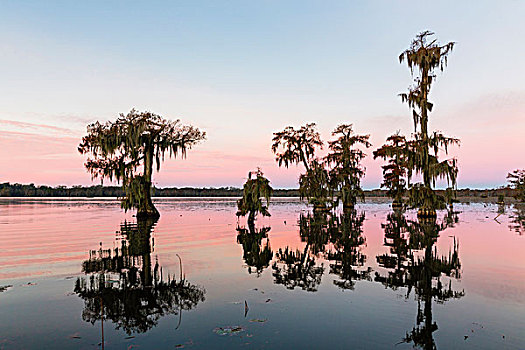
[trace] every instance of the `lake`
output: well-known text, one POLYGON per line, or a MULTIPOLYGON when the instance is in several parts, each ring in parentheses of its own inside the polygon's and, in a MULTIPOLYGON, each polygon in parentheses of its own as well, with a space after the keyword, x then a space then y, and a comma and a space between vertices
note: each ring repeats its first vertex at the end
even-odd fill
POLYGON ((353 212, 315 215, 301 200, 277 198, 270 205, 271 218, 258 218, 255 227, 249 227, 243 219, 237 220, 235 199, 211 199, 167 198, 154 201, 162 215, 158 221, 137 221, 130 212, 124 213, 115 199, 2 198, 0 204, 0 349, 229 349, 233 348, 266 349, 306 348, 311 349, 525 349, 525 209, 515 205, 500 206, 481 203, 457 204, 452 211, 439 212, 437 221, 418 221, 414 212, 394 213, 387 202, 371 201, 358 205, 353 212))

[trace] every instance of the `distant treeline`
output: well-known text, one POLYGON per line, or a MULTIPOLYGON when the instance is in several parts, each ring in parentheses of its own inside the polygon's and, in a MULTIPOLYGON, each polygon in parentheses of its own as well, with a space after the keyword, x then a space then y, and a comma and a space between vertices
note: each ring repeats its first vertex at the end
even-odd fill
MULTIPOLYGON (((18 184, 2 183, 0 186, 0 197, 120 197, 124 196, 124 192, 120 186, 106 186, 98 185, 85 187, 83 186, 74 186, 70 187, 62 186, 53 187, 47 186, 36 186, 33 184, 18 184)), ((242 189, 231 187, 209 188, 195 188, 189 187, 177 188, 174 187, 170 188, 153 188, 153 197, 242 197, 242 189)), ((273 196, 280 197, 290 197, 299 196, 298 190, 292 189, 276 189, 273 196)))
MULTIPOLYGON (((18 184, 2 183, 0 186, 0 197, 120 197, 124 196, 124 192, 120 186, 105 186, 99 185, 86 187, 80 186, 74 186, 70 187, 62 186, 53 187, 47 186, 36 186, 33 184, 18 184)), ((233 187, 207 188, 197 188, 189 187, 177 188, 174 187, 170 188, 154 188, 154 197, 242 197, 242 189, 233 187)), ((506 197, 513 197, 516 193, 514 189, 507 187, 495 189, 460 189, 456 192, 458 197, 483 197, 481 198, 496 197, 502 195, 506 197)), ((297 189, 274 189, 273 197, 298 197, 299 193, 297 189)), ((370 197, 387 197, 386 190, 376 189, 374 190, 365 190, 365 196, 370 197)))

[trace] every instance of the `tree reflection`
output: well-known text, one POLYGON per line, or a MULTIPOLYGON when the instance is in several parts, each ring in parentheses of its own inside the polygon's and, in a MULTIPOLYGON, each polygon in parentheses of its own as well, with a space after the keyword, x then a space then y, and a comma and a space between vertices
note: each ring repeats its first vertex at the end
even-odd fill
POLYGON ((116 325, 116 329, 123 329, 127 334, 145 332, 156 326, 161 317, 172 314, 181 316, 182 310, 190 310, 205 299, 205 290, 188 282, 183 275, 181 265, 181 275, 179 280, 172 276, 163 277, 163 272, 156 259, 152 267, 151 255, 153 244, 151 235, 156 219, 141 219, 136 224, 126 222, 121 224, 120 235, 120 247, 112 249, 102 249, 90 251, 89 259, 83 262, 82 269, 86 276, 77 279, 74 290, 76 294, 84 300, 84 308, 82 314, 82 319, 93 324, 98 320, 109 319, 116 325))
POLYGON ((356 280, 370 280, 371 267, 364 270, 358 268, 366 263, 366 257, 361 250, 366 241, 363 235, 363 224, 365 217, 365 213, 359 213, 355 210, 345 210, 342 214, 332 216, 329 222, 329 229, 331 248, 326 255, 326 259, 330 261, 330 273, 338 276, 339 280, 334 280, 334 284, 343 289, 354 289, 356 280))
POLYGON ((236 230, 238 231, 237 239, 237 243, 241 244, 243 248, 243 258, 248 268, 249 273, 255 272, 259 277, 264 269, 268 267, 273 256, 268 237, 268 233, 271 228, 267 227, 256 229, 254 224, 252 223, 248 225, 248 229, 238 226, 236 230), (265 245, 261 243, 263 239, 266 239, 265 245))
POLYGON ((457 219, 456 213, 450 211, 439 224, 436 219, 427 219, 416 221, 407 220, 402 213, 396 212, 389 214, 386 223, 382 225, 385 231, 385 245, 391 248, 389 253, 377 256, 377 260, 380 265, 388 270, 387 275, 375 274, 375 281, 379 282, 392 289, 407 287, 406 299, 413 291, 418 303, 418 313, 416 319, 416 326, 403 337, 403 342, 413 343, 414 347, 426 349, 437 349, 433 336, 438 327, 432 316, 432 300, 442 303, 450 299, 464 297, 464 291, 455 291, 452 287, 452 278, 459 278, 461 266, 459 258, 459 245, 454 237, 453 247, 446 256, 439 256, 435 247, 440 232, 456 223, 457 219), (442 276, 449 276, 448 283, 443 283, 442 276))
POLYGON ((513 231, 514 231, 520 235, 523 235, 525 232, 525 204, 515 204, 513 210, 512 214, 509 216, 511 220, 511 222, 509 225, 509 229, 513 231))
POLYGON ((324 264, 318 261, 325 260, 330 262, 330 273, 340 277, 333 283, 343 289, 354 289, 355 280, 370 279, 371 268, 359 269, 365 264, 366 256, 362 253, 361 248, 365 243, 362 226, 365 218, 364 213, 359 213, 355 210, 347 210, 340 214, 328 214, 324 212, 315 211, 307 214, 301 214, 298 221, 301 241, 306 244, 303 250, 286 248, 276 251, 276 260, 272 265, 275 284, 282 284, 289 289, 300 288, 307 291, 313 292, 317 291, 324 272, 324 264))
POLYGON ((274 279, 274 283, 283 285, 289 289, 301 288, 306 291, 313 292, 317 291, 318 286, 321 282, 322 276, 324 272, 324 265, 316 263, 316 256, 325 251, 325 247, 328 242, 328 220, 326 212, 314 211, 313 215, 309 213, 307 215, 301 214, 298 222, 299 226, 299 233, 302 241, 306 243, 303 251, 299 250, 293 250, 287 246, 284 249, 280 248, 276 253, 276 260, 272 266, 274 279))
POLYGON ((318 257, 326 251, 326 246, 329 242, 328 221, 328 216, 327 212, 318 211, 314 211, 313 214, 309 213, 305 215, 301 213, 298 221, 299 227, 299 234, 302 242, 305 242, 308 249, 311 255, 318 257))

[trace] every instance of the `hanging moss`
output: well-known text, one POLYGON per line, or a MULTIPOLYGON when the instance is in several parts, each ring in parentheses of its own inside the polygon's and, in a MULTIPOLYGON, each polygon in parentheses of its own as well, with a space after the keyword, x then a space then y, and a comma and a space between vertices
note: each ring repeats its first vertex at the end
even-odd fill
POLYGON ((330 184, 333 191, 339 191, 335 201, 341 201, 344 208, 353 208, 357 201, 357 197, 364 199, 364 193, 361 187, 361 180, 365 174, 365 168, 360 164, 366 155, 361 149, 355 147, 361 145, 367 148, 371 146, 369 139, 370 135, 355 135, 352 129, 352 124, 341 124, 332 132, 332 136, 336 136, 338 139, 329 142, 330 153, 325 157, 327 164, 333 167, 329 170, 330 178, 330 184))
POLYGON ((415 132, 412 140, 407 141, 405 151, 409 193, 409 206, 422 208, 424 212, 431 212, 443 206, 445 202, 444 196, 437 196, 434 191, 435 182, 439 179, 445 179, 451 188, 455 188, 458 170, 457 164, 455 159, 440 161, 438 156, 441 150, 448 154, 449 145, 459 145, 459 139, 444 136, 439 132, 429 133, 428 128, 429 113, 433 110, 433 103, 429 101, 430 89, 436 77, 435 70, 440 68, 441 72, 447 64, 448 54, 453 50, 455 43, 451 42, 444 45, 439 45, 436 40, 427 40, 435 33, 424 31, 416 36, 409 49, 405 50, 399 57, 400 63, 406 61, 414 79, 414 84, 407 93, 400 94, 402 101, 407 103, 412 112, 415 132), (410 180, 416 174, 422 174, 423 184, 411 184, 410 180))
POLYGON ((268 179, 264 177, 261 170, 257 169, 256 171, 248 173, 248 178, 243 187, 243 197, 237 202, 238 208, 237 216, 244 216, 248 215, 248 221, 253 223, 258 213, 262 214, 264 216, 269 216, 268 207, 273 190, 268 179), (266 206, 261 199, 261 198, 266 199, 266 206))
POLYGON ((83 137, 78 149, 79 153, 90 155, 85 164, 86 169, 90 172, 93 178, 115 180, 122 185, 125 195, 122 199, 121 205, 125 210, 137 208, 137 217, 158 217, 159 213, 152 203, 151 196, 153 162, 158 172, 166 152, 171 157, 185 157, 188 149, 206 138, 206 134, 193 126, 181 125, 179 120, 171 121, 150 112, 139 112, 133 109, 126 115, 122 114, 114 121, 109 121, 103 124, 98 121, 87 126, 87 135, 83 137))
POLYGON ((384 160, 389 160, 387 164, 382 166, 383 172, 383 180, 381 187, 387 189, 387 193, 393 200, 393 207, 400 209, 403 207, 403 197, 406 192, 407 178, 407 169, 408 165, 407 160, 407 151, 406 153, 407 142, 405 137, 398 132, 387 138, 387 142, 375 151, 373 153, 374 159, 381 158, 384 160))

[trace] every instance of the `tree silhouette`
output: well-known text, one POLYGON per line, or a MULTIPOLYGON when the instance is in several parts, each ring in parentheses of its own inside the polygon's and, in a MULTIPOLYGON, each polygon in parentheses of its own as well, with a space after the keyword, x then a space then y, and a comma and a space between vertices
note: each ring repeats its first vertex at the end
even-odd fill
POLYGON ((366 255, 361 251, 361 247, 365 245, 366 241, 363 235, 363 224, 365 217, 365 213, 359 213, 355 210, 346 210, 342 214, 332 216, 329 221, 328 228, 330 236, 331 247, 325 255, 326 259, 330 261, 330 273, 337 275, 340 279, 334 280, 334 284, 343 289, 354 289, 356 280, 371 280, 370 274, 372 268, 361 269, 364 265, 366 261, 366 255))
POLYGON ((315 122, 303 126, 297 130, 290 126, 286 127, 283 131, 274 133, 272 148, 279 166, 283 165, 287 167, 292 164, 302 164, 305 168, 305 173, 300 175, 299 182, 299 190, 301 198, 307 198, 310 204, 314 204, 314 210, 326 209, 326 205, 331 201, 331 188, 329 184, 328 173, 324 163, 315 157, 315 152, 317 148, 323 148, 323 143, 317 130, 315 122))
POLYGON ((286 127, 283 131, 274 133, 272 148, 273 153, 276 155, 276 160, 279 166, 283 165, 288 168, 292 164, 297 164, 302 163, 307 171, 309 170, 309 161, 314 157, 316 148, 322 148, 323 144, 317 131, 315 122, 303 126, 296 130, 291 126, 286 127))
POLYGON ((182 310, 190 310, 204 300, 205 290, 188 282, 182 274, 182 266, 179 280, 169 275, 165 278, 157 260, 152 268, 151 260, 152 244, 151 233, 156 221, 152 220, 139 220, 136 224, 126 223, 122 224, 120 232, 122 236, 121 246, 114 249, 101 249, 91 251, 89 259, 83 262, 82 269, 86 276, 76 279, 74 292, 85 301, 82 316, 83 320, 94 324, 97 320, 108 319, 114 323, 116 328, 124 330, 127 334, 136 333, 143 333, 156 326, 161 317, 172 314, 181 316, 182 310))
POLYGON ((379 158, 386 160, 388 159, 388 163, 382 166, 383 172, 383 182, 380 187, 387 189, 387 193, 393 200, 392 206, 395 210, 403 207, 403 197, 406 192, 406 180, 408 164, 407 163, 407 145, 406 138, 397 132, 387 138, 387 142, 382 146, 373 152, 374 159, 379 158))
POLYGON ((154 162, 158 172, 166 153, 170 156, 179 156, 185 157, 187 150, 199 142, 205 139, 205 133, 192 126, 181 125, 179 120, 169 121, 154 113, 132 110, 126 115, 122 114, 114 121, 109 121, 104 124, 96 122, 87 126, 87 135, 83 137, 78 149, 81 154, 89 154, 93 157, 88 159, 85 166, 94 178, 116 180, 121 183, 126 194, 121 203, 125 210, 137 208, 137 217, 160 217, 159 211, 154 207, 151 198, 152 175, 154 162), (138 171, 141 166, 143 171, 138 171))
POLYGON ((436 179, 446 179, 450 187, 455 186, 458 169, 455 159, 440 161, 438 157, 439 151, 443 150, 448 154, 448 147, 459 143, 459 139, 447 137, 439 132, 429 132, 428 128, 429 114, 433 108, 433 104, 429 100, 430 89, 436 77, 434 71, 438 69, 443 70, 447 63, 448 56, 456 43, 450 42, 444 45, 439 45, 436 40, 427 41, 434 33, 427 30, 418 34, 411 44, 410 48, 404 51, 399 57, 400 64, 405 60, 414 78, 414 86, 409 88, 409 92, 400 94, 402 101, 407 103, 412 110, 415 131, 414 138, 407 142, 407 163, 409 191, 409 206, 420 208, 419 215, 432 217, 436 215, 435 210, 444 206, 445 198, 437 195, 433 189, 436 179), (413 174, 421 174, 423 178, 423 183, 409 185, 413 174))
POLYGON ((269 203, 273 190, 268 179, 264 177, 261 170, 257 168, 257 171, 248 173, 248 178, 243 187, 243 196, 237 203, 238 207, 237 216, 244 216, 248 214, 248 223, 252 226, 258 212, 265 216, 271 216, 268 210, 269 203), (266 206, 262 203, 261 198, 266 199, 266 206))
POLYGON ((301 199, 307 198, 309 203, 314 206, 314 211, 324 211, 328 209, 332 202, 333 198, 333 186, 331 183, 330 175, 326 167, 325 163, 317 159, 310 160, 310 166, 306 173, 299 176, 299 193, 301 199))
POLYGON ((268 234, 271 228, 269 227, 264 227, 260 229, 256 229, 254 225, 249 225, 248 229, 238 226, 236 230, 238 231, 237 239, 237 243, 241 244, 243 248, 243 259, 248 267, 248 271, 251 275, 253 267, 258 277, 262 273, 264 269, 268 267, 273 257, 273 253, 271 249, 268 234), (266 239, 266 243, 262 244, 262 239, 266 239))
POLYGON ((330 153, 325 158, 327 163, 332 166, 330 173, 330 182, 334 188, 338 191, 337 199, 342 201, 344 209, 352 209, 356 203, 358 196, 364 200, 364 193, 361 187, 360 182, 365 173, 365 168, 361 165, 361 161, 367 155, 360 149, 355 147, 361 145, 367 148, 371 146, 369 139, 370 135, 355 135, 352 129, 352 124, 341 124, 332 132, 332 136, 336 136, 338 139, 329 142, 330 153))
POLYGON ((317 263, 316 259, 321 253, 325 251, 325 246, 328 242, 328 221, 326 212, 314 211, 313 214, 301 215, 299 219, 299 233, 301 240, 306 243, 302 251, 298 249, 293 250, 288 247, 280 248, 276 253, 276 260, 272 264, 274 283, 283 285, 288 289, 294 289, 297 287, 309 292, 315 292, 321 282, 322 276, 324 272, 324 265, 317 263))
POLYGON ((454 245, 447 256, 439 256, 435 247, 440 232, 456 223, 457 219, 454 212, 449 212, 439 224, 435 218, 427 218, 416 221, 407 220, 401 212, 397 211, 388 215, 386 223, 382 225, 385 231, 385 245, 390 247, 390 253, 377 256, 377 260, 379 265, 389 270, 386 276, 376 272, 374 280, 392 289, 407 288, 406 299, 413 291, 418 304, 418 310, 415 327, 405 335, 402 342, 413 343, 415 348, 429 349, 436 349, 433 333, 438 329, 437 323, 433 320, 432 311, 432 300, 443 303, 450 299, 464 297, 464 291, 455 291, 452 287, 452 278, 460 278, 461 264, 459 258, 459 245, 454 237, 454 245), (448 285, 443 283, 442 278, 443 274, 449 277, 448 285))

